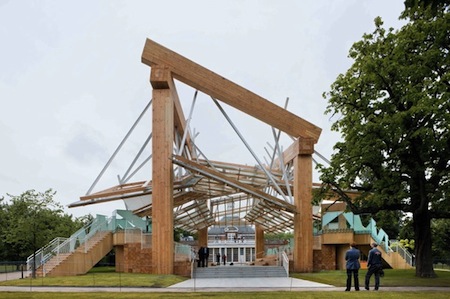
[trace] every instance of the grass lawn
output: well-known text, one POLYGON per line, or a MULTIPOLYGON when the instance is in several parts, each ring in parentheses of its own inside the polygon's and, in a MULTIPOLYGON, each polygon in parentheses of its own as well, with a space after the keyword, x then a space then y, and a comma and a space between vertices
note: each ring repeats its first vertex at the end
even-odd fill
MULTIPOLYGON (((96 268, 85 275, 64 277, 50 277, 33 279, 29 278, 0 282, 0 285, 17 286, 107 286, 123 287, 120 292, 89 292, 67 293, 63 292, 53 293, 29 292, 1 292, 0 297, 5 299, 12 298, 16 299, 25 298, 47 299, 56 297, 64 299, 99 298, 116 298, 231 298, 235 299, 246 298, 256 299, 261 298, 273 299, 280 298, 343 298, 377 298, 381 296, 385 299, 398 298, 449 298, 449 292, 425 291, 384 291, 382 287, 393 286, 421 286, 450 287, 450 271, 437 271, 438 278, 432 279, 421 279, 414 276, 414 270, 385 270, 385 276, 381 281, 381 292, 368 291, 353 292, 343 292, 346 279, 346 271, 325 271, 318 273, 292 273, 292 277, 314 281, 342 287, 342 291, 305 291, 247 292, 160 292, 162 288, 188 279, 174 275, 163 275, 120 273, 113 272, 113 268, 96 268), (157 292, 139 292, 127 293, 126 287, 148 287, 159 288, 157 292)), ((360 280, 362 281, 366 271, 362 270, 360 274, 360 280)), ((371 283, 373 284, 373 277, 371 283)))
MULTIPOLYGON (((90 287, 95 286, 100 287, 104 286, 113 287, 144 287, 163 288, 187 280, 188 278, 175 275, 158 275, 150 274, 118 273, 114 272, 114 267, 99 267, 92 270, 85 275, 53 277, 48 277, 32 279, 30 278, 6 281, 0 282, 0 285, 17 286, 61 286, 90 287)), ((385 269, 385 277, 381 278, 381 287, 386 286, 394 287, 405 286, 440 287, 450 287, 450 271, 436 271, 438 277, 433 279, 419 278, 415 277, 415 270, 401 270, 385 269)), ((324 271, 317 273, 292 273, 291 277, 332 285, 338 287, 345 287, 346 275, 346 271, 324 271)), ((360 270, 360 284, 362 284, 366 270, 360 270)), ((372 275, 371 282, 372 287, 374 282, 374 278, 372 275)))
POLYGON ((299 298, 305 299, 314 298, 328 299, 339 298, 371 298, 396 299, 402 299, 406 298, 411 299, 420 298, 447 299, 449 294, 444 292, 361 292, 298 292, 225 292, 221 293, 215 292, 169 293, 79 293, 42 293, 38 292, 30 293, 1 293, 1 298, 8 299, 12 298, 17 299, 25 298, 42 299, 54 298, 63 299, 80 299, 84 298, 97 299, 105 299, 152 298, 218 298, 228 298, 239 299, 243 298, 256 299, 271 299, 278 298, 282 299, 299 298))
POLYGON ((163 288, 187 280, 188 278, 175 275, 160 275, 148 274, 126 273, 116 273, 114 267, 97 267, 99 268, 94 268, 85 275, 71 276, 47 277, 42 277, 34 279, 30 278, 12 280, 0 282, 0 285, 17 286, 62 286, 67 287, 71 286, 78 287, 144 287, 163 288))
MULTIPOLYGON (((381 287, 386 286, 392 287, 407 286, 438 287, 450 287, 450 271, 436 271, 438 278, 419 278, 415 277, 415 270, 385 269, 385 276, 381 278, 381 287)), ((328 284, 339 287, 345 287, 347 275, 345 271, 325 271, 317 273, 295 273, 291 274, 292 277, 302 279, 328 284)), ((363 283, 366 270, 360 270, 359 273, 360 284, 363 283)), ((371 284, 373 287, 374 281, 374 276, 371 277, 371 284)))

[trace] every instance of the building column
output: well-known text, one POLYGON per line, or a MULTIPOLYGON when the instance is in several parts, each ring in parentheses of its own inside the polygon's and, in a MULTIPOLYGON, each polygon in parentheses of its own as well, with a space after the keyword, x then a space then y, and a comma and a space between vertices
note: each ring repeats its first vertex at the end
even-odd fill
POLYGON ((174 122, 174 104, 172 91, 169 86, 173 83, 168 71, 157 67, 153 67, 151 73, 151 82, 153 87, 152 120, 152 130, 153 134, 152 143, 152 249, 152 255, 153 273, 158 274, 173 274, 174 267, 173 206, 173 167, 171 159, 173 150, 174 122), (154 84, 155 80, 159 82, 165 81, 167 84, 154 84))
POLYGON ((257 224, 255 226, 255 250, 256 258, 263 258, 264 256, 265 251, 264 242, 264 229, 261 225, 257 224))
POLYGON ((313 234, 312 203, 312 155, 314 151, 314 140, 307 138, 299 138, 297 141, 298 155, 293 159, 294 167, 294 179, 293 183, 294 189, 294 201, 297 211, 294 217, 294 270, 296 272, 313 272, 313 251, 314 239, 313 234))
POLYGON ((198 245, 201 246, 208 246, 208 227, 204 227, 206 228, 199 229, 198 232, 198 245))

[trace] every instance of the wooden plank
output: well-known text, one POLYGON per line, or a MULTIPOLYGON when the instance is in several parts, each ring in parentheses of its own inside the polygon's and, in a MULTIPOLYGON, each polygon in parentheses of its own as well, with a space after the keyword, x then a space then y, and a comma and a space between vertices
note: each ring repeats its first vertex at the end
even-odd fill
POLYGON ((118 195, 123 195, 138 192, 142 192, 146 190, 148 188, 141 185, 139 186, 132 187, 118 188, 114 190, 108 191, 106 191, 101 193, 97 193, 86 196, 79 197, 81 201, 93 199, 100 198, 110 197, 118 195))
POLYGON ((198 247, 202 246, 206 247, 208 243, 208 229, 206 226, 205 228, 198 230, 198 247))
POLYGON ((174 241, 173 234, 173 167, 170 159, 172 154, 173 147, 174 125, 174 105, 172 97, 172 93, 170 89, 153 89, 153 115, 152 119, 153 133, 152 151, 153 155, 152 176, 152 186, 153 190, 152 194, 152 249, 153 273, 158 274, 173 274, 174 258, 174 249, 172 245, 174 241))
POLYGON ((321 132, 320 128, 290 112, 276 105, 256 94, 178 54, 147 38, 141 58, 143 63, 152 67, 161 66, 169 68, 174 78, 221 101, 278 129, 292 136, 297 137, 312 138, 317 143, 321 132))
POLYGON ((299 155, 293 160, 294 168, 294 179, 293 183, 294 187, 294 200, 298 213, 294 215, 294 272, 313 272, 313 248, 314 244, 313 231, 312 206, 311 202, 312 198, 312 152, 309 154, 299 155))
MULTIPOLYGON (((172 92, 172 97, 174 104, 174 124, 176 132, 182 137, 186 129, 186 121, 179 97, 169 69, 163 66, 153 66, 150 77, 150 82, 154 90, 155 89, 170 89, 172 92)), ((187 133, 186 143, 192 155, 196 153, 193 149, 189 132, 187 133)))
POLYGON ((295 213, 296 211, 296 207, 289 203, 270 195, 251 186, 242 183, 221 173, 196 163, 185 158, 177 155, 172 158, 174 163, 189 169, 200 173, 206 176, 223 182, 235 188, 241 192, 247 193, 252 195, 263 200, 269 201, 275 205, 279 208, 295 213))
MULTIPOLYGON (((314 140, 313 140, 309 138, 300 138, 296 140, 288 147, 288 148, 283 151, 283 159, 284 165, 288 164, 289 163, 295 158, 299 155, 306 153, 306 154, 313 153, 314 151, 314 140)), ((275 169, 279 169, 280 161, 279 162, 279 157, 277 157, 274 162, 275 169)))
POLYGON ((264 256, 265 251, 264 246, 264 229, 261 225, 257 224, 255 226, 255 240, 256 258, 263 258, 264 256))

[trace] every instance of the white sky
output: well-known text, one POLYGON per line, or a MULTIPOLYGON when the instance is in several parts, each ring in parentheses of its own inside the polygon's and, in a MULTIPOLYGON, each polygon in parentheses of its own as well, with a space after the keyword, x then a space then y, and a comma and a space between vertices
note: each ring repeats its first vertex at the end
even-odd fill
MULTIPOLYGON (((97 1, 93 0, 63 1, 0 0, 0 135, 1 139, 0 172, 0 196, 20 194, 29 189, 44 191, 51 188, 57 191, 55 199, 64 205, 77 201, 85 193, 151 97, 150 68, 139 61, 147 37, 271 101, 282 107, 289 96, 288 110, 322 128, 322 135, 315 149, 329 159, 339 135, 329 130, 333 120, 324 114, 327 103, 322 97, 339 73, 345 72, 352 62, 347 58, 349 46, 374 29, 374 18, 381 15, 386 27, 399 28, 402 23, 397 19, 404 7, 403 0, 320 0, 246 1, 240 0, 204 1, 192 0, 144 1, 97 1)), ((196 142, 209 159, 253 165, 257 164, 208 96, 202 94, 197 98, 191 128, 200 133, 196 142)), ((263 162, 268 142, 274 144, 271 128, 223 104, 225 109, 248 143, 263 162)), ((95 190, 117 185, 117 174, 122 175, 152 128, 149 113, 95 190)), ((94 205, 65 210, 77 217, 90 213, 110 215, 114 209, 124 209, 122 201, 109 204, 94 205)), ((194 90, 177 83, 182 103, 188 116, 194 90)), ((146 180, 152 175, 148 166, 135 179, 146 180)), ((287 137, 281 145, 285 148, 291 143, 287 137)))

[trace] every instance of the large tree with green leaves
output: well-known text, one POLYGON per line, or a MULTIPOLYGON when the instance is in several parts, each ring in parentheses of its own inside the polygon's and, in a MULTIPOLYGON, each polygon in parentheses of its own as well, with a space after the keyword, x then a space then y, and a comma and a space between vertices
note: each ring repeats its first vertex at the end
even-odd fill
POLYGON ((3 260, 16 261, 23 261, 36 250, 42 247, 56 237, 67 237, 84 225, 81 220, 75 219, 70 215, 64 213, 61 205, 54 200, 55 191, 50 189, 44 192, 38 192, 34 190, 29 190, 17 196, 8 194, 8 198, 0 197, 0 249, 3 249, 0 257, 3 260))
POLYGON ((450 3, 450 0, 404 0, 405 8, 404 12, 402 13, 402 17, 407 18, 413 18, 422 14, 422 12, 428 9, 431 11, 427 12, 435 15, 444 7, 450 3))
POLYGON ((420 277, 434 277, 432 258, 431 219, 436 218, 450 218, 450 160, 450 24, 449 5, 443 4, 432 7, 415 7, 414 12, 403 14, 409 22, 398 30, 383 28, 382 18, 376 18, 374 32, 363 36, 362 40, 352 46, 349 56, 354 62, 347 72, 338 76, 330 91, 324 94, 329 104, 326 112, 337 117, 331 129, 341 133, 343 141, 337 143, 329 167, 322 167, 323 187, 317 198, 323 198, 331 191, 336 192, 348 203, 348 207, 355 213, 376 213, 381 210, 398 210, 412 215, 415 240, 416 266, 416 275, 420 277), (344 192, 349 189, 359 190, 359 196, 351 200, 344 192))
POLYGON ((433 247, 433 257, 437 260, 446 261, 447 265, 450 261, 450 219, 434 219, 431 225, 432 229, 433 247))

